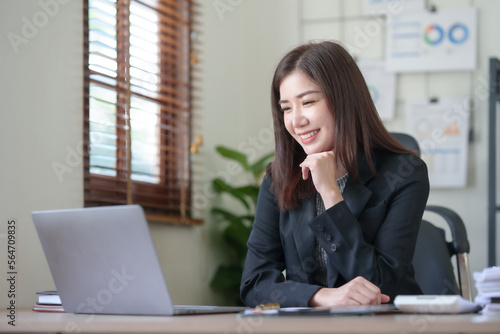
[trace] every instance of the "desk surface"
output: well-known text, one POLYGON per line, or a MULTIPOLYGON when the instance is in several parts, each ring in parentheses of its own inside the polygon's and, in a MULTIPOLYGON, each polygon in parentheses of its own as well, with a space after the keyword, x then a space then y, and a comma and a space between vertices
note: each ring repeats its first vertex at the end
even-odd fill
POLYGON ((234 333, 287 333, 399 333, 500 333, 500 316, 493 317, 476 314, 454 315, 406 314, 388 314, 372 316, 300 317, 241 317, 235 314, 199 315, 192 315, 165 317, 155 316, 124 316, 102 315, 87 315, 63 313, 53 313, 35 312, 28 309, 17 309, 15 316, 15 327, 8 325, 8 317, 5 311, 0 311, 0 332, 45 333, 49 332, 80 333, 234 333))

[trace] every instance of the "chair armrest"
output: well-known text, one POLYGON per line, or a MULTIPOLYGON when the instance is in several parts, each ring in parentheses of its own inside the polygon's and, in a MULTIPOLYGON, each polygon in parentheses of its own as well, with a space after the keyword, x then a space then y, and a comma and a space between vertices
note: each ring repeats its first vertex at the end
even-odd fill
POLYGON ((458 214, 454 211, 450 209, 441 206, 433 205, 427 205, 425 210, 433 212, 443 217, 449 226, 453 238, 451 243, 456 251, 457 254, 464 253, 469 253, 470 247, 465 226, 462 220, 458 214))

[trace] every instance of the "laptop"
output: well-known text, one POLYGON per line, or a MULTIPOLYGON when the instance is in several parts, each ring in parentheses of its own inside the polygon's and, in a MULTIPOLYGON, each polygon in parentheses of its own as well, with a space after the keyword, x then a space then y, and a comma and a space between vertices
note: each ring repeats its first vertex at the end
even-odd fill
POLYGON ((173 306, 152 240, 142 207, 138 205, 117 206, 49 211, 36 211, 32 213, 32 218, 64 310, 71 313, 139 315, 159 315, 226 313, 242 312, 246 307, 218 306, 173 306))

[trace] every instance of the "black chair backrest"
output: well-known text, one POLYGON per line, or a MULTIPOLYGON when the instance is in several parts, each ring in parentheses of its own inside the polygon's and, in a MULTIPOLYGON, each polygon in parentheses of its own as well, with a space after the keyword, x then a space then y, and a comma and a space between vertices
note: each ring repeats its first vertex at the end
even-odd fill
POLYGON ((425 295, 456 295, 460 293, 454 271, 450 260, 451 254, 447 243, 445 239, 445 234, 444 230, 422 219, 415 249, 415 255, 413 259, 413 264, 415 272, 415 278, 425 295))
POLYGON ((408 149, 416 152, 419 157, 420 155, 420 150, 419 145, 415 138, 405 133, 401 133, 391 132, 391 135, 403 146, 408 149))
POLYGON ((447 244, 449 246, 451 255, 454 255, 462 253, 470 253, 470 245, 468 240, 466 228, 464 223, 460 216, 454 211, 448 208, 440 206, 432 205, 426 205, 426 211, 432 212, 437 214, 443 218, 448 225, 451 233, 451 242, 447 244))
MULTIPOLYGON (((457 283, 457 279, 451 261, 451 256, 469 252, 470 248, 464 223, 458 214, 452 210, 441 206, 427 205, 425 210, 438 214, 448 224, 452 238, 451 242, 446 241, 444 230, 424 220, 421 223, 413 260, 413 264, 415 271, 415 279, 420 286, 424 294, 428 295, 432 294, 436 295, 447 294, 460 294, 462 292, 457 283)), ((406 148, 414 151, 420 156, 420 149, 417 141, 410 135, 403 133, 391 133, 396 140, 406 148)), ((458 277, 461 281, 460 271, 458 271, 458 277)), ((459 265, 457 256, 457 267, 459 265)))

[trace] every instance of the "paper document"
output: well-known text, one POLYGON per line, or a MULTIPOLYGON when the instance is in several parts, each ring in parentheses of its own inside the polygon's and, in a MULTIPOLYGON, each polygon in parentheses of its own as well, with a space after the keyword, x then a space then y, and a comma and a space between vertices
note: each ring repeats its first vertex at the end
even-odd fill
POLYGON ((364 77, 373 101, 381 119, 384 120, 390 120, 394 118, 394 114, 396 94, 396 73, 392 72, 387 72, 385 68, 385 61, 381 59, 380 60, 372 59, 367 59, 358 61, 358 66, 364 77))
POLYGON ((428 99, 412 100, 407 101, 406 108, 406 132, 414 137, 419 145, 422 159, 427 163, 431 188, 454 188, 466 186, 468 147, 469 125, 470 101, 468 97, 460 97, 458 98, 441 98, 436 101, 429 101, 428 99))
POLYGON ((475 8, 444 9, 434 12, 418 12, 396 16, 387 24, 386 63, 388 71, 404 72, 413 71, 475 70, 477 61, 477 12, 475 8))
POLYGON ((243 316, 333 316, 358 315, 362 315, 397 312, 397 310, 393 304, 382 304, 380 305, 370 305, 348 306, 343 306, 327 308, 319 307, 289 307, 274 309, 249 309, 244 311, 243 316))

